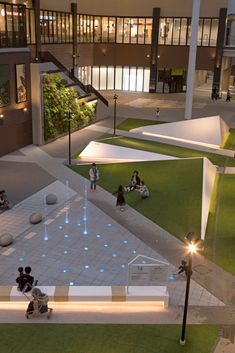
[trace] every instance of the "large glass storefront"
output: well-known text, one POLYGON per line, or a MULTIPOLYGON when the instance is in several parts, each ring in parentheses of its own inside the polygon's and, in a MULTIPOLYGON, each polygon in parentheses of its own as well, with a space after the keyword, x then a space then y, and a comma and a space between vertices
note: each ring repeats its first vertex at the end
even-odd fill
MULTIPOLYGON (((191 18, 160 18, 159 35, 159 45, 174 45, 181 46, 190 45, 191 31, 191 18)), ((209 46, 213 47, 216 46, 218 27, 218 18, 200 18, 199 22, 198 35, 197 46, 209 46)))
MULTIPOLYGON (((78 68, 78 79, 83 82, 84 85, 91 84, 96 90, 119 90, 141 92, 149 92, 150 67, 119 66, 87 66, 78 68)), ((157 93, 171 93, 184 92, 186 88, 186 70, 174 68, 176 69, 159 69, 158 72, 157 93)))
MULTIPOLYGON (((104 16, 98 16, 79 14, 77 16, 77 39, 78 43, 105 43, 142 44, 151 44, 152 40, 152 17, 126 17, 104 16)), ((41 43, 72 43, 72 17, 71 13, 46 10, 40 10, 41 43)), ((160 18, 158 45, 190 46, 191 28, 191 18, 160 18)), ((206 46, 215 47, 217 38, 218 26, 219 18, 200 18, 198 33, 198 46, 206 46)), ((27 41, 29 45, 35 43, 34 22, 34 13, 32 9, 27 9, 27 41)))
POLYGON ((22 47, 26 46, 26 38, 25 17, 25 13, 26 9, 24 5, 16 5, 5 3, 0 3, 0 47, 22 47))

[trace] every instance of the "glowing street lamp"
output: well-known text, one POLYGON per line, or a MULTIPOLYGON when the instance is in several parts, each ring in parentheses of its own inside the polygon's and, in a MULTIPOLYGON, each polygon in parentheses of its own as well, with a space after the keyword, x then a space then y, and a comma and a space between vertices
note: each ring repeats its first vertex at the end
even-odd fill
POLYGON ((185 297, 184 312, 183 316, 182 329, 180 341, 179 341, 181 345, 185 345, 186 341, 185 342, 186 324, 187 319, 188 303, 190 286, 190 282, 192 271, 192 255, 197 252, 197 244, 195 241, 194 233, 192 232, 191 232, 186 235, 186 237, 188 244, 187 250, 188 252, 188 258, 187 275, 186 288, 185 297))

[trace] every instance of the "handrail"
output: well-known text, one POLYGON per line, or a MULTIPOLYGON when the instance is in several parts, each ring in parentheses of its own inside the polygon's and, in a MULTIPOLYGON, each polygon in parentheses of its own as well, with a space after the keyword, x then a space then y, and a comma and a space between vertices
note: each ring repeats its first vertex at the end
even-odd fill
POLYGON ((87 93, 88 93, 86 87, 82 82, 72 75, 72 73, 53 55, 49 52, 47 51, 45 52, 41 52, 41 57, 42 61, 47 61, 47 62, 51 61, 52 62, 62 71, 71 79, 83 90, 87 93))
POLYGON ((96 95, 97 99, 98 97, 107 107, 109 104, 109 103, 93 86, 89 84, 90 85, 85 85, 77 78, 72 74, 70 70, 69 70, 53 55, 48 51, 44 51, 46 52, 41 52, 41 57, 42 61, 48 62, 52 62, 53 63, 64 73, 77 85, 84 91, 87 95, 92 93, 96 95))
POLYGON ((92 85, 88 84, 87 86, 86 84, 86 87, 88 91, 89 92, 94 94, 107 106, 109 106, 109 103, 107 99, 103 97, 104 96, 100 94, 100 92, 95 89, 92 85))

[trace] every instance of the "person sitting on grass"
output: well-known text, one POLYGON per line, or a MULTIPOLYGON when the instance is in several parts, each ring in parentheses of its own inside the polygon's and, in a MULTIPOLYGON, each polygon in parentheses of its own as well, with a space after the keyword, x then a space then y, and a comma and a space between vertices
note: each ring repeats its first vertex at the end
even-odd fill
POLYGON ((139 173, 136 169, 133 173, 132 177, 131 178, 130 184, 125 188, 125 191, 130 192, 128 191, 132 191, 140 186, 140 180, 141 182, 139 175, 139 173))
POLYGON ((141 199, 145 199, 149 197, 149 190, 145 184, 143 180, 140 183, 139 187, 136 188, 136 192, 137 190, 140 194, 141 199))

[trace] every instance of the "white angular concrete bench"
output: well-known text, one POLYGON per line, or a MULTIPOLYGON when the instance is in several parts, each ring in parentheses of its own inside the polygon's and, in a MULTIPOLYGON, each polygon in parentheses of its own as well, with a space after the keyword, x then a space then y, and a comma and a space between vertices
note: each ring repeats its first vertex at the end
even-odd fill
MULTIPOLYGON (((166 286, 129 286, 127 292, 127 287, 123 286, 37 286, 40 290, 48 295, 50 301, 61 302, 153 302, 165 308, 168 308, 169 296, 166 286)), ((0 301, 29 301, 22 293, 18 291, 16 286, 0 286, 0 301)), ((30 296, 30 291, 26 295, 30 296)))

